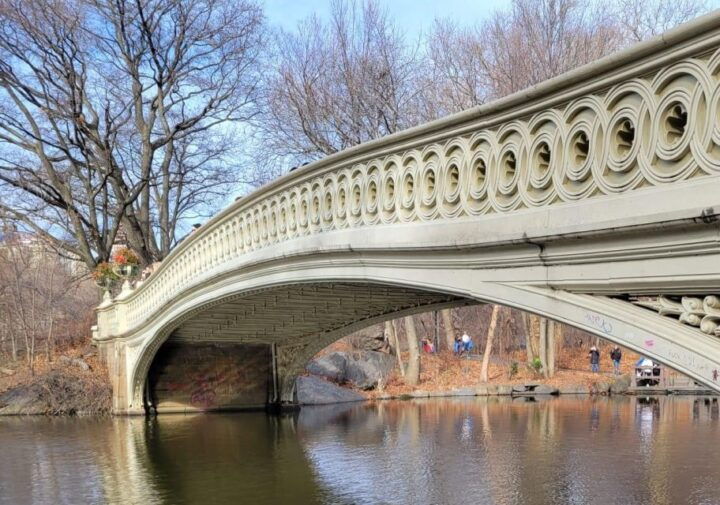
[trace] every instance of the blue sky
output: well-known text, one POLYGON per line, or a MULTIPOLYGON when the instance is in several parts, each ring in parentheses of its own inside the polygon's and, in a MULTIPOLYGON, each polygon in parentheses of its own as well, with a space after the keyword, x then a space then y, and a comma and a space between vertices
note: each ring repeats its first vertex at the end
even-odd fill
MULTIPOLYGON (((486 17, 497 8, 505 8, 510 4, 510 0, 379 0, 379 3, 387 9, 398 24, 403 27, 410 36, 416 36, 430 25, 435 17, 447 17, 471 24, 486 17)), ((329 0, 264 0, 265 12, 269 22, 287 29, 295 27, 298 21, 313 13, 323 16, 329 11, 329 0)))

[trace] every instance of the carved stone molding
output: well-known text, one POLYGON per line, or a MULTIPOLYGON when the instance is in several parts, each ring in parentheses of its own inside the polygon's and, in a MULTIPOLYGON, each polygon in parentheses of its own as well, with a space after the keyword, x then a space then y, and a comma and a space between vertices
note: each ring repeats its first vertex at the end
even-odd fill
POLYGON ((657 312, 661 315, 675 318, 682 323, 699 328, 704 333, 720 337, 720 295, 695 296, 672 296, 660 295, 654 296, 633 297, 629 300, 634 304, 648 308, 657 312))

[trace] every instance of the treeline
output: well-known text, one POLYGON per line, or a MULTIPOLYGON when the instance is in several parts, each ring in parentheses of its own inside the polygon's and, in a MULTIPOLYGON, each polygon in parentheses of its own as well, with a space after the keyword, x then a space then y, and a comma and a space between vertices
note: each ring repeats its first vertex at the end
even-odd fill
MULTIPOLYGON (((347 342, 352 348, 385 351, 404 354, 406 361, 399 360, 403 379, 407 384, 414 385, 419 381, 421 348, 417 343, 427 339, 434 344, 436 352, 453 352, 454 339, 467 332, 473 343, 473 354, 482 354, 486 364, 484 368, 486 373, 489 360, 509 365, 514 361, 520 366, 529 366, 545 377, 552 377, 559 368, 578 366, 572 359, 578 356, 584 357, 591 345, 600 345, 600 338, 579 329, 545 319, 539 316, 508 307, 489 304, 478 304, 469 306, 430 312, 398 319, 366 328, 346 337, 347 342), (570 358, 570 363, 566 363, 565 357, 570 358)), ((586 360, 582 360, 583 371, 586 360)))
POLYGON ((711 4, 701 0, 513 0, 510 6, 475 24, 453 19, 436 19, 421 36, 409 36, 401 19, 392 19, 378 1, 330 1, 328 17, 310 16, 292 30, 275 29, 264 16, 262 4, 249 0, 141 0, 130 2, 99 0, 0 0, 0 217, 41 238, 59 254, 84 263, 89 270, 108 258, 120 232, 145 265, 162 260, 193 223, 204 220, 237 193, 267 181, 289 168, 347 148, 512 93, 658 33, 707 11, 711 4))
POLYGON ((23 363, 34 373, 36 360, 40 356, 46 361, 53 361, 58 353, 72 346, 87 342, 94 315, 93 308, 97 305, 98 297, 97 287, 91 282, 83 281, 86 271, 82 264, 59 257, 34 236, 18 232, 11 227, 0 222, 0 366, 6 363, 23 363))

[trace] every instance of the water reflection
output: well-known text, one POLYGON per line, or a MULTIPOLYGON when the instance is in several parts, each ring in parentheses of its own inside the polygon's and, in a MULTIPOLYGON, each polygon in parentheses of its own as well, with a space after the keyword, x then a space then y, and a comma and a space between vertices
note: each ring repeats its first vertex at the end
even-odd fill
POLYGON ((292 417, 267 417, 263 414, 163 416, 155 420, 133 419, 0 419, 0 505, 43 504, 215 504, 236 503, 269 504, 449 504, 473 502, 483 504, 639 504, 720 503, 720 455, 715 449, 719 428, 717 398, 581 398, 564 397, 534 402, 499 398, 386 402, 369 405, 344 405, 307 409, 292 417))

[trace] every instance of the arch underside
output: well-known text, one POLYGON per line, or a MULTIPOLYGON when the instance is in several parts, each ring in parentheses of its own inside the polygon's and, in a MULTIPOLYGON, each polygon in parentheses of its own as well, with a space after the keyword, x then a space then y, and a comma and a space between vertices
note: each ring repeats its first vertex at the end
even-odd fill
POLYGON ((714 372, 720 368, 720 340, 622 299, 507 283, 483 282, 476 271, 468 270, 337 267, 330 271, 320 268, 308 271, 283 272, 281 283, 271 275, 249 282, 241 277, 234 283, 227 283, 213 295, 206 293, 205 300, 212 300, 174 317, 170 317, 158 330, 145 334, 132 370, 129 396, 135 409, 142 405, 143 385, 155 353, 165 341, 189 344, 234 342, 276 344, 282 351, 278 357, 278 369, 287 380, 280 386, 285 397, 291 392, 294 379, 313 355, 332 342, 361 328, 403 315, 450 307, 484 302, 497 303, 534 313, 574 326, 648 356, 718 390, 714 372))

